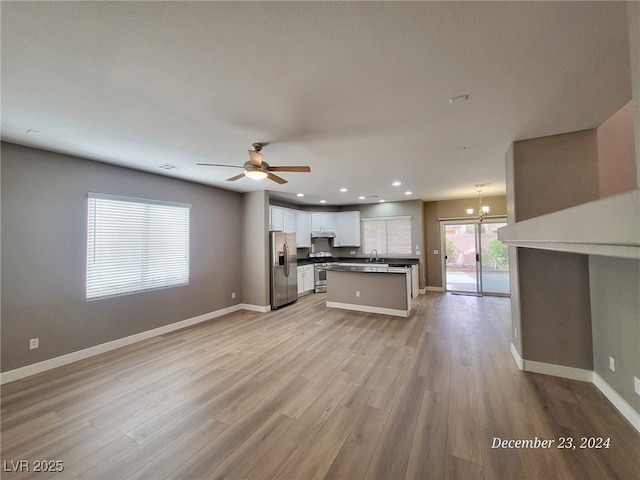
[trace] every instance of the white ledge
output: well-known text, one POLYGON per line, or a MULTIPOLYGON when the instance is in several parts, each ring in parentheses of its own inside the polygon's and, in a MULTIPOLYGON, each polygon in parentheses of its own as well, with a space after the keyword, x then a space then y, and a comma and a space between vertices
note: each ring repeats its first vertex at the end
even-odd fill
POLYGON ((498 229, 498 238, 507 245, 614 257, 640 259, 640 189, 608 197, 512 224, 498 229))

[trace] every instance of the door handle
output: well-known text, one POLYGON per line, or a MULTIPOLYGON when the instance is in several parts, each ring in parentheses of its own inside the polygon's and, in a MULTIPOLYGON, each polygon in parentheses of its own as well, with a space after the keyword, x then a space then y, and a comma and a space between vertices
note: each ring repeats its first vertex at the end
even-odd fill
POLYGON ((284 273, 286 277, 288 277, 290 268, 289 265, 289 261, 288 246, 285 242, 284 247, 284 257, 285 263, 284 268, 285 266, 285 271, 284 273))

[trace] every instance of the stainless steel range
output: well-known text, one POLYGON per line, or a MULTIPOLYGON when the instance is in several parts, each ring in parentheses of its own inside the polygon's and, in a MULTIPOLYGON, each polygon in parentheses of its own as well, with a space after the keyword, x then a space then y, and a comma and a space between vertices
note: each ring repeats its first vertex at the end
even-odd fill
POLYGON ((320 293, 327 292, 327 278, 326 267, 331 266, 338 265, 338 262, 324 262, 320 263, 315 263, 314 268, 315 290, 316 293, 320 293))
POLYGON ((330 265, 336 265, 337 261, 333 261, 332 252, 328 251, 317 251, 309 254, 309 258, 314 264, 314 291, 317 293, 322 293, 327 291, 326 267, 330 265))

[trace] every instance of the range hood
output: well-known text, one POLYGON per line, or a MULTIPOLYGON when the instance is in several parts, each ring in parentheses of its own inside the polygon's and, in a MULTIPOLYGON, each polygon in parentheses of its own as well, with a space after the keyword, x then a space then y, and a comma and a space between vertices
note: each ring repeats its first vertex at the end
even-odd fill
POLYGON ((336 236, 335 232, 331 231, 312 231, 311 234, 311 238, 335 238, 336 236))

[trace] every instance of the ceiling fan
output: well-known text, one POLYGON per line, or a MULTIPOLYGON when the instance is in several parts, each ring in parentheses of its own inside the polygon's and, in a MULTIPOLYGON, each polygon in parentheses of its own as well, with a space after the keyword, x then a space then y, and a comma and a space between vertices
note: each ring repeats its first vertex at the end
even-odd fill
POLYGON ((226 179, 226 181, 235 181, 245 176, 256 180, 266 178, 268 178, 280 184, 288 183, 286 180, 272 173, 273 172, 300 172, 307 173, 311 171, 310 166, 271 166, 266 162, 263 161, 261 152, 266 143, 253 143, 252 150, 248 150, 249 160, 245 162, 243 166, 203 163, 199 163, 196 165, 229 167, 234 168, 241 168, 245 171, 238 175, 226 179))

